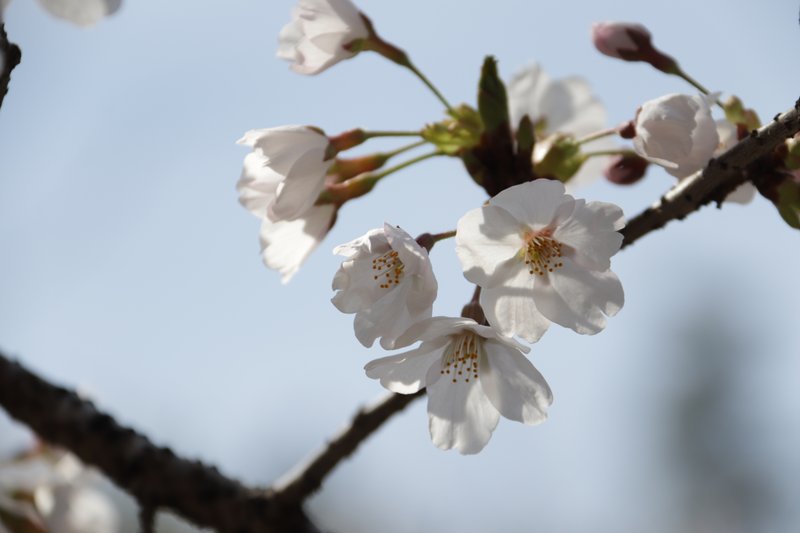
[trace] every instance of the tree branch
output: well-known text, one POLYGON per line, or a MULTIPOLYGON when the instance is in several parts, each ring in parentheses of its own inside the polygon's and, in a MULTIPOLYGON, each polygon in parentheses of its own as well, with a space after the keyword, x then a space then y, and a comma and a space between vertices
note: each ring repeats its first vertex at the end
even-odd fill
MULTIPOLYGON (((776 117, 773 122, 752 133, 716 159, 712 160, 706 169, 680 182, 652 206, 631 219, 621 231, 623 235, 623 248, 633 243, 645 235, 664 226, 671 220, 680 219, 714 200, 721 202, 727 194, 748 179, 746 169, 747 165, 768 154, 788 138, 800 132, 800 99, 794 108, 776 117)), ((290 480, 279 490, 278 497, 291 501, 298 501, 307 497, 320 487, 324 477, 334 469, 338 463, 353 452, 361 442, 367 438, 395 413, 403 409, 414 399, 423 395, 423 391, 411 396, 390 394, 369 411, 371 417, 368 425, 361 421, 364 411, 359 412, 350 424, 326 447, 304 466, 298 467, 290 480), (339 441, 346 441, 346 446, 339 445, 339 441)))
POLYGON ((223 532, 318 532, 299 504, 277 503, 271 490, 249 488, 222 475, 216 468, 178 457, 168 448, 155 446, 144 436, 129 428, 121 426, 110 416, 97 410, 92 403, 78 397, 74 392, 48 383, 0 353, 0 403, 12 417, 26 424, 46 441, 70 450, 83 461, 100 469, 120 487, 127 491, 148 509, 169 508, 201 527, 210 527, 223 532))
POLYGON ((4 25, 2 22, 2 15, 0 15, 0 108, 7 93, 12 70, 21 62, 21 51, 17 45, 9 42, 7 36, 4 25))

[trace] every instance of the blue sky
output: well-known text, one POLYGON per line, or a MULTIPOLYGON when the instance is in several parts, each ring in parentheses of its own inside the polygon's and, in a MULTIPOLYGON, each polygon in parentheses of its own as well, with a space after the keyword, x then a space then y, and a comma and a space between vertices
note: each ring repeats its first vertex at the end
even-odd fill
MULTIPOLYGON (((185 454, 218 464, 224 472, 252 483, 269 483, 332 435, 360 405, 383 393, 379 385, 363 376, 363 364, 384 352, 361 347, 352 334, 352 319, 329 304, 331 279, 339 263, 331 248, 388 221, 414 234, 452 229, 460 216, 486 199, 455 160, 431 160, 384 180, 369 197, 347 204, 331 234, 288 286, 260 264, 257 221, 238 205, 234 188, 246 150, 234 143, 246 130, 285 124, 314 124, 332 133, 359 126, 371 129, 413 129, 441 117, 440 105, 414 77, 376 56, 364 54, 316 77, 300 77, 274 56, 278 31, 288 20, 292 2, 125 2, 117 14, 93 28, 80 29, 50 17, 32 0, 15 0, 6 12, 6 30, 24 52, 0 115, 0 347, 54 381, 82 389, 116 417, 185 454)), ((550 420, 533 428, 502 420, 489 446, 475 458, 437 450, 429 441, 423 401, 391 421, 331 477, 310 507, 331 530, 372 531, 471 531, 672 531, 680 495, 664 456, 671 429, 664 411, 677 397, 693 366, 681 357, 681 324, 715 316, 754 347, 749 357, 735 361, 746 377, 737 411, 752 420, 758 446, 748 450, 788 499, 800 495, 800 483, 780 473, 799 466, 793 450, 800 449, 800 330, 795 277, 800 251, 797 232, 784 225, 770 204, 759 197, 751 205, 708 208, 647 237, 615 258, 613 265, 626 290, 626 306, 598 336, 582 337, 555 327, 532 349, 532 359, 555 390, 550 420)), ((588 37, 592 20, 642 21, 653 32, 655 43, 711 89, 739 95, 766 120, 797 100, 800 74, 792 60, 800 43, 796 2, 695 2, 455 0, 391 2, 357 1, 383 37, 403 47, 451 101, 473 103, 482 57, 494 53, 505 78, 534 60, 555 77, 583 75, 607 107, 611 125, 631 118, 640 103, 670 92, 691 92, 685 84, 640 64, 620 63, 596 53, 588 37)), ((630 217, 654 201, 673 181, 665 172, 653 170, 642 183, 625 189, 597 181, 577 196, 618 203, 630 217)), ((449 241, 431 253, 441 290, 434 312, 454 315, 471 294, 449 241)), ((0 447, 20 442, 25 433, 0 424, 0 447)), ((797 508, 774 527, 800 520, 797 508)))

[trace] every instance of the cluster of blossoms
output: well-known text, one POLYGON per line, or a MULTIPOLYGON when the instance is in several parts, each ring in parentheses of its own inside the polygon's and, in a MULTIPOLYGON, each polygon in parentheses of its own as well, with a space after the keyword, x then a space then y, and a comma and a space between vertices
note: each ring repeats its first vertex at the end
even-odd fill
MULTIPOLYGON (((703 169, 712 158, 731 147, 758 118, 734 99, 722 106, 726 119, 714 120, 712 109, 719 99, 687 76, 673 59, 653 48, 648 30, 636 24, 601 23, 591 29, 595 45, 603 54, 630 61, 645 61, 664 72, 683 77, 701 91, 700 95, 669 94, 643 104, 631 121, 607 129, 605 111, 582 78, 552 79, 535 64, 517 74, 506 87, 497 75, 494 59, 488 58, 482 71, 478 109, 463 104, 454 108, 411 62, 406 52, 378 37, 370 20, 348 0, 299 0, 291 22, 280 32, 278 56, 291 62, 292 71, 314 75, 363 51, 374 51, 416 74, 446 108, 447 119, 412 132, 354 130, 330 137, 314 126, 286 126, 250 131, 238 142, 250 148, 238 186, 241 204, 262 220, 261 239, 263 261, 288 281, 331 228, 343 203, 366 194, 385 176, 433 156, 460 157, 473 180, 486 190, 491 199, 461 217, 453 231, 414 238, 399 227, 387 223, 333 250, 345 258, 333 279, 333 303, 341 312, 354 314, 355 337, 368 348, 379 339, 384 350, 408 350, 368 362, 365 373, 395 393, 410 394, 427 389, 430 436, 438 447, 473 454, 484 448, 501 416, 527 424, 542 423, 553 400, 549 385, 525 355, 530 349, 515 338, 534 343, 555 323, 581 334, 597 334, 624 305, 624 292, 609 260, 622 247, 623 212, 614 204, 576 199, 571 192, 603 172, 612 183, 631 184, 642 178, 650 162, 682 180, 703 169), (476 286, 475 296, 459 317, 432 316, 438 287, 428 253, 435 243, 452 236, 465 278, 476 286), (392 151, 343 160, 339 154, 374 137, 416 137, 415 142, 392 151), (383 169, 388 160, 428 143, 435 151, 383 169), (632 147, 618 147, 612 136, 632 140, 632 147)), ((728 198, 748 202, 755 190, 746 184, 728 198)))
POLYGON ((10 460, 0 462, 0 533, 21 531, 30 532, 78 533, 95 532, 111 533, 119 530, 117 513, 109 498, 97 488, 96 474, 86 469, 76 457, 71 454, 40 444, 36 449, 10 460))

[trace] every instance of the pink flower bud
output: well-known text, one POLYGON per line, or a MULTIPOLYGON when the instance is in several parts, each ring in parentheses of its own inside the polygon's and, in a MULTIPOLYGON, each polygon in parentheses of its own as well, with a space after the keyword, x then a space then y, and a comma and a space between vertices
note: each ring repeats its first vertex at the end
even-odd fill
POLYGON ((631 155, 619 155, 612 159, 604 171, 604 176, 611 182, 620 185, 630 185, 636 183, 645 175, 649 162, 645 159, 637 155, 629 154, 631 155))
POLYGON ((674 73, 677 68, 677 62, 671 57, 659 51, 652 45, 650 32, 642 24, 617 22, 597 22, 592 25, 591 33, 593 42, 598 51, 608 56, 628 61, 643 61, 664 72, 674 73))

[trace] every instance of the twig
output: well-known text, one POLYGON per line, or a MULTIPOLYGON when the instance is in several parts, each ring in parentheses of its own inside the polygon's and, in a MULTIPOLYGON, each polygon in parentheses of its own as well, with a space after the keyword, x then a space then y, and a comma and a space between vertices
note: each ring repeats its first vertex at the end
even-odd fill
POLYGON ((21 51, 17 45, 9 42, 7 36, 4 25, 0 17, 0 108, 7 93, 12 70, 21 62, 21 51))
POLYGON ((288 505, 301 503, 321 486, 323 480, 342 460, 352 454, 361 443, 393 415, 403 409, 416 398, 425 395, 425 390, 413 394, 405 395, 390 393, 371 405, 360 409, 346 428, 345 428, 317 453, 304 463, 297 466, 294 471, 287 473, 282 480, 275 484, 276 500, 288 505))
MULTIPOLYGON (((795 108, 782 114, 769 124, 741 141, 710 164, 703 172, 682 181, 665 194, 656 204, 629 220, 627 226, 621 230, 623 237, 622 247, 628 246, 647 234, 666 225, 669 221, 682 218, 715 199, 721 202, 718 191, 729 192, 748 178, 743 171, 748 164, 769 153, 785 140, 800 131, 800 99, 795 108)), ((349 427, 345 428, 332 444, 345 436, 348 444, 346 454, 340 456, 341 448, 331 445, 322 450, 307 466, 295 469, 292 478, 279 493, 290 501, 308 496, 320 487, 324 476, 331 472, 342 459, 352 453, 357 446, 394 414, 404 408, 414 399, 422 395, 422 391, 412 396, 389 394, 375 409, 369 426, 357 425, 361 412, 357 415, 349 427)))
POLYGON ((210 527, 222 532, 318 532, 299 505, 276 502, 272 491, 248 488, 218 472, 216 468, 181 458, 168 448, 155 446, 144 436, 129 428, 122 427, 110 416, 97 410, 92 403, 78 397, 74 392, 48 383, 0 353, 0 403, 11 416, 27 425, 46 441, 70 450, 86 463, 98 467, 119 486, 150 508, 162 507, 171 509, 201 527, 210 527))

